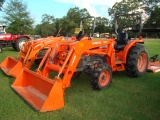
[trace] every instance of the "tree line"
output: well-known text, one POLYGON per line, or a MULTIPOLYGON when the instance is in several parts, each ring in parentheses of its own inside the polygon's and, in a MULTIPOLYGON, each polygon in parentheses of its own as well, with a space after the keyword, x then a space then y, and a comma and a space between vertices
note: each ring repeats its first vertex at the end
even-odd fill
MULTIPOLYGON (((114 19, 114 17, 118 14, 136 13, 137 12, 143 13, 142 16, 143 17, 142 20, 144 32, 142 31, 141 35, 145 37, 159 37, 160 39, 160 0, 123 0, 120 2, 116 2, 112 7, 108 9, 108 12, 111 17, 110 25, 111 23, 113 27, 115 22, 114 19)), ((126 23, 126 22, 123 18, 121 22, 121 23, 129 26, 132 27, 136 28, 137 27, 136 22, 137 22, 136 20, 132 21, 131 20, 126 23)), ((112 28, 112 31, 114 31, 114 28, 112 28)))
MULTIPOLYGON (((30 11, 29 13, 27 3, 23 2, 23 0, 9 0, 6 2, 5 0, 6 6, 3 7, 1 12, 4 12, 1 22, 2 23, 8 26, 7 27, 6 31, 13 34, 18 34, 24 30, 25 34, 35 34, 43 36, 41 37, 52 36, 56 36, 56 35, 61 28, 60 35, 64 36, 68 35, 73 35, 75 30, 75 28, 79 28, 81 18, 85 17, 90 16, 90 15, 86 8, 81 9, 78 7, 70 8, 67 13, 66 15, 61 18, 56 18, 52 15, 47 14, 43 14, 41 18, 42 18, 40 23, 34 26, 34 22, 33 18, 30 17, 30 11)), ((150 17, 146 20, 143 26, 145 28, 159 28, 160 26, 160 4, 159 0, 123 0, 120 2, 118 2, 113 5, 108 11, 109 16, 111 16, 111 19, 104 17, 96 17, 96 25, 94 33, 95 32, 103 33, 110 32, 114 32, 113 26, 114 22, 114 18, 116 14, 133 12, 134 11, 140 8, 145 10, 150 17)), ((156 36, 158 35, 154 33, 150 34, 145 33, 148 35, 152 36, 156 36)), ((84 23, 84 27, 87 27, 87 23, 88 22, 84 23)))
MULTIPOLYGON (((34 26, 33 27, 34 21, 30 16, 30 12, 28 12, 27 5, 27 3, 26 3, 21 0, 8 0, 10 1, 6 2, 6 6, 4 7, 2 12, 4 13, 3 19, 0 22, 8 26, 6 29, 6 31, 13 34, 17 34, 24 29, 25 34, 37 34, 43 36, 41 37, 52 36, 56 36, 56 35, 61 28, 60 35, 66 36, 67 35, 73 35, 75 30, 75 28, 79 28, 81 18, 85 17, 90 16, 89 12, 85 8, 81 9, 77 7, 71 8, 68 10, 67 15, 66 15, 61 18, 56 18, 52 15, 47 14, 43 14, 41 18, 42 18, 40 23, 34 26)), ((109 21, 107 18, 101 17, 97 17, 97 26, 95 30, 95 32, 103 32, 108 30, 109 29, 108 27, 109 21)), ((88 23, 84 23, 84 27, 86 27, 86 24, 88 23)))

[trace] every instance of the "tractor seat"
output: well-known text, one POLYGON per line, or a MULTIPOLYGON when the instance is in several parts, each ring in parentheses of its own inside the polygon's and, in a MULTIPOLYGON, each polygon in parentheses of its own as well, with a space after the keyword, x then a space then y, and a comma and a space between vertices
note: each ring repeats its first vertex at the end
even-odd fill
POLYGON ((76 37, 77 41, 81 41, 80 40, 83 36, 83 32, 81 30, 76 37))
POLYGON ((126 33, 119 33, 116 40, 116 44, 114 46, 115 50, 121 50, 125 47, 128 42, 128 34, 126 33))

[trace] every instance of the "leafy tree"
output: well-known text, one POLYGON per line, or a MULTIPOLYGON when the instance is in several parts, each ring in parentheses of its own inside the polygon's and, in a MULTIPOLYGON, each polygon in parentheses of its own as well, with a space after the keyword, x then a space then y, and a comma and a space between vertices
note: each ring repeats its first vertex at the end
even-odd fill
MULTIPOLYGON (((80 26, 80 22, 82 17, 83 18, 90 16, 90 15, 86 8, 80 9, 77 7, 73 8, 70 8, 68 12, 67 11, 67 16, 63 17, 63 19, 61 21, 62 28, 66 28, 64 30, 63 32, 63 29, 62 29, 63 33, 67 35, 67 34, 72 35, 74 34, 75 28, 79 28, 80 26)), ((86 27, 87 22, 84 22, 84 27, 86 27)))
POLYGON ((54 33, 56 29, 55 28, 55 23, 54 25, 55 20, 54 16, 48 15, 49 14, 46 14, 42 15, 42 27, 41 25, 42 36, 47 37, 45 36, 50 36, 54 35, 54 33))
MULTIPOLYGON (((127 14, 125 13, 129 14, 127 13, 141 12, 139 13, 143 12, 142 15, 142 23, 145 24, 150 24, 146 21, 148 20, 148 16, 151 15, 150 18, 152 17, 151 13, 156 10, 157 6, 158 8, 160 4, 160 1, 158 0, 122 0, 121 2, 117 2, 111 7, 113 8, 109 8, 109 14, 111 17, 111 23, 113 27, 115 22, 114 20, 115 16, 122 13, 127 14)), ((134 19, 130 19, 128 23, 127 22, 128 27, 129 25, 132 27, 138 27, 136 26, 137 22, 136 20, 131 22, 130 21, 134 19), (131 26, 131 24, 135 25, 133 26, 131 26)), ((123 19, 121 23, 126 26, 126 21, 123 19)), ((154 19, 158 19, 158 17, 154 17, 154 19)), ((159 24, 154 25, 156 26, 159 24)), ((159 13, 159 11, 156 12, 159 13)))
POLYGON ((160 1, 158 0, 140 0, 144 2, 142 3, 145 4, 147 6, 149 6, 147 7, 151 9, 149 10, 154 10, 156 6, 157 7, 160 6, 160 1))
POLYGON ((109 15, 113 18, 112 19, 115 17, 115 14, 120 14, 125 13, 123 14, 128 13, 133 10, 134 10, 140 6, 140 3, 138 1, 134 0, 122 0, 121 2, 117 2, 111 7, 113 8, 109 8, 108 11, 109 15))
POLYGON ((41 27, 42 25, 41 24, 37 24, 34 29, 34 34, 41 35, 42 38, 42 34, 41 27))
POLYGON ((79 23, 81 18, 80 13, 80 9, 77 7, 73 8, 70 8, 67 13, 67 18, 70 19, 70 20, 76 22, 74 23, 79 23))
MULTIPOLYGON (((160 28, 160 7, 156 6, 154 10, 151 11, 151 14, 148 20, 144 26, 144 28, 152 29, 159 28, 160 28)), ((145 33, 147 34, 147 37, 160 37, 160 31, 156 31, 158 32, 152 32, 148 34, 149 33, 145 33)))
POLYGON ((117 2, 112 6, 113 7, 108 9, 109 12, 108 12, 111 17, 114 17, 115 14, 125 13, 134 12, 139 9, 143 9, 147 11, 149 14, 155 7, 160 5, 160 1, 158 0, 122 0, 121 2, 117 2))
POLYGON ((43 37, 52 36, 55 34, 56 30, 55 24, 55 20, 54 16, 49 15, 47 14, 43 14, 42 16, 42 20, 40 24, 36 25, 35 30, 35 34, 39 34, 43 37))
POLYGON ((96 23, 95 32, 103 33, 110 32, 109 27, 109 20, 106 18, 104 17, 100 18, 102 17, 97 17, 96 19, 96 23))
POLYGON ((54 34, 56 36, 59 34, 61 34, 61 29, 60 22, 61 18, 56 18, 55 21, 55 28, 56 30, 54 34))
POLYGON ((4 3, 6 1, 4 0, 0 0, 0 3, 4 3))
MULTIPOLYGON (((73 8, 70 8, 68 12, 67 13, 67 18, 71 20, 72 21, 73 21, 78 25, 79 25, 81 18, 84 18, 90 16, 90 15, 86 8, 80 9, 77 7, 73 8)), ((79 26, 77 26, 77 27, 78 27, 79 26)))
POLYGON ((66 36, 64 35, 73 35, 74 33, 75 28, 78 27, 79 27, 80 21, 82 17, 89 16, 89 14, 87 10, 85 9, 80 9, 77 7, 74 8, 70 8, 68 12, 67 11, 67 15, 62 17, 63 18, 56 18, 55 20, 54 16, 52 16, 45 14, 42 16, 42 20, 40 24, 36 25, 35 30, 36 34, 40 34, 44 37, 46 36, 53 35, 55 36, 61 28, 60 35, 66 36))
POLYGON ((150 17, 144 27, 149 28, 155 28, 160 27, 160 7, 156 6, 154 10, 151 11, 151 13, 150 17))
MULTIPOLYGON (((58 25, 62 26, 62 31, 60 32, 64 35, 73 35, 75 30, 75 28, 79 28, 80 26, 80 24, 81 18, 85 18, 90 17, 90 15, 86 8, 82 9, 77 8, 79 7, 73 7, 75 8, 70 8, 68 12, 67 11, 67 16, 64 16, 61 20, 60 18, 59 23, 58 25)), ((105 32, 109 32, 109 26, 108 28, 109 22, 110 21, 106 18, 97 17, 96 20, 96 25, 94 33, 95 32, 99 32, 101 33, 105 32)), ((92 19, 88 18, 90 19, 84 19, 83 22, 83 26, 85 33, 89 33, 90 31, 90 24, 92 21, 92 19)))
MULTIPOLYGON (((67 35, 74 35, 75 29, 80 27, 80 24, 81 18, 85 18, 90 16, 89 12, 84 8, 85 9, 80 9, 77 7, 73 7, 75 8, 70 8, 67 13, 67 15, 62 17, 63 18, 54 18, 54 16, 51 16, 46 14, 42 15, 42 20, 40 24, 36 25, 35 29, 35 33, 38 34, 39 34, 43 37, 50 36, 48 35, 53 35, 55 36, 61 28, 60 35, 66 36, 67 35)), ((103 32, 109 31, 108 30, 108 19, 104 18, 101 18, 101 21, 99 21, 99 26, 97 26, 97 31, 100 30, 103 32)), ((83 20, 83 26, 85 30, 85 34, 87 32, 88 34, 89 30, 89 25, 91 21, 91 19, 85 19, 87 20, 83 20)))
POLYGON ((25 3, 21 0, 10 0, 5 4, 7 4, 3 9, 4 14, 3 18, 3 22, 9 27, 5 30, 13 34, 21 33, 19 32, 22 31, 22 27, 24 27, 25 33, 26 34, 32 34, 30 33, 34 31, 33 30, 32 26, 34 21, 33 20, 30 16, 30 14, 27 10, 27 3, 25 3))
MULTIPOLYGON (((120 14, 126 14, 131 13, 136 10, 141 6, 141 3, 137 0, 122 0, 121 2, 117 2, 111 7, 113 8, 109 8, 108 11, 108 12, 111 17, 110 26, 110 28, 112 32, 113 34, 115 30, 115 17, 120 14)), ((118 32, 121 32, 123 28, 127 26, 125 25, 127 24, 128 27, 130 23, 126 23, 129 22, 129 19, 127 22, 127 19, 123 17, 122 17, 118 19, 118 25, 117 23, 118 27, 118 32), (125 26, 123 26, 124 24, 125 26)))
POLYGON ((2 7, 5 1, 6 0, 0 0, 0 11, 2 11, 1 7, 2 7))
POLYGON ((59 24, 61 28, 61 30, 60 34, 65 36, 68 35, 73 35, 74 31, 75 26, 76 28, 76 24, 72 19, 71 21, 68 17, 64 16, 63 18, 59 20, 59 24))
POLYGON ((47 14, 43 14, 42 17, 42 21, 40 22, 45 23, 49 23, 50 24, 55 22, 55 20, 54 16, 49 15, 47 14))

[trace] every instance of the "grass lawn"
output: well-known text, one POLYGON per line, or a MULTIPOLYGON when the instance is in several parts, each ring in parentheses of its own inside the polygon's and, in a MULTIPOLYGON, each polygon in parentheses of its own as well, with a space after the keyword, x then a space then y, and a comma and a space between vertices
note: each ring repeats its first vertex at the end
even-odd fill
MULTIPOLYGON (((90 84, 90 79, 88 75, 83 74, 78 78, 73 78, 71 82, 71 87, 65 90, 65 107, 61 109, 52 112, 40 113, 36 111, 11 88, 11 85, 15 79, 4 74, 2 70, 0 70, 0 120, 60 120, 85 120, 83 119, 90 120, 160 120, 160 72, 156 73, 147 72, 145 76, 137 78, 131 78, 126 75, 125 71, 113 73, 113 79, 110 87, 104 90, 98 91, 92 90, 90 84)), ((148 50, 150 57, 158 53, 160 54, 160 40, 145 40, 145 45, 148 50)), ((0 53, 0 63, 8 56, 12 56, 16 57, 18 54, 18 52, 15 52, 12 48, 4 48, 2 53, 0 53)), ((36 65, 33 66, 36 67, 36 65)))

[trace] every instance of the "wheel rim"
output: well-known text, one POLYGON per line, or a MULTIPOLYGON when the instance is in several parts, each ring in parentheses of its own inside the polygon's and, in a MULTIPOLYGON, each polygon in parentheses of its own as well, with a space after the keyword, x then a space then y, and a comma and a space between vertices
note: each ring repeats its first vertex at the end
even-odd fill
POLYGON ((146 69, 147 61, 147 57, 145 53, 141 53, 138 58, 138 60, 137 67, 140 72, 142 72, 146 69))
POLYGON ((110 72, 107 70, 106 70, 102 72, 101 73, 99 77, 99 85, 103 87, 104 87, 109 83, 110 79, 110 72))
POLYGON ((22 49, 23 45, 25 42, 26 41, 21 41, 19 44, 19 48, 22 49))

